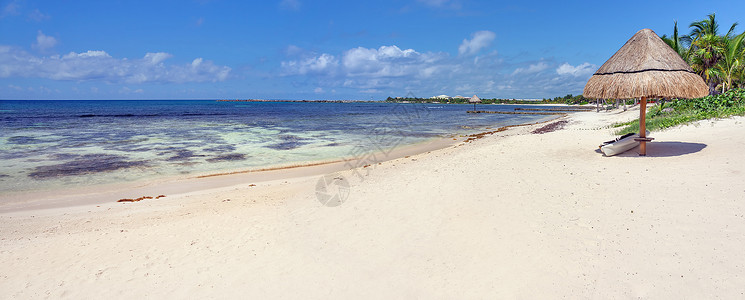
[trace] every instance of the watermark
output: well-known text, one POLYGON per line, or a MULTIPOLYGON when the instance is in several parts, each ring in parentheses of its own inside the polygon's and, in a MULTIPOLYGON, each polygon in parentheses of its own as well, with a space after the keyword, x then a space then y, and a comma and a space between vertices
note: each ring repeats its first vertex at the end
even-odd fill
POLYGON ((319 202, 323 205, 329 207, 334 207, 339 206, 347 200, 350 192, 350 187, 349 183, 344 176, 337 174, 329 174, 324 176, 320 177, 316 185, 316 195, 319 202))
MULTIPOLYGON (((429 114, 428 110, 420 103, 407 104, 403 103, 396 103, 389 113, 384 114, 379 121, 366 132, 369 144, 354 146, 348 155, 349 159, 345 160, 345 167, 351 170, 354 176, 363 181, 378 164, 388 159, 395 147, 399 146, 404 142, 407 130, 410 132, 415 121, 429 114)), ((316 195, 319 202, 328 207, 339 206, 347 200, 350 192, 349 182, 342 175, 325 175, 318 180, 316 187, 316 195), (337 189, 339 193, 329 192, 329 185, 336 185, 331 187, 332 190, 337 189)), ((410 92, 406 98, 417 98, 410 92)))

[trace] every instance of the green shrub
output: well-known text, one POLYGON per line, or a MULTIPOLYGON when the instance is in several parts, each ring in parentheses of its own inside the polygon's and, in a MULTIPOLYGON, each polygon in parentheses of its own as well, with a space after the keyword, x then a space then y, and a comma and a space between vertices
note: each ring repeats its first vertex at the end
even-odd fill
MULTIPOLYGON (((652 131, 663 129, 700 120, 715 118, 724 118, 736 115, 745 115, 745 89, 732 89, 722 94, 693 99, 676 99, 672 101, 661 104, 651 108, 647 115, 646 126, 647 130, 652 131), (672 108, 672 111, 664 111, 666 108, 672 108)), ((639 131, 639 127, 638 120, 620 124, 620 126, 626 126, 619 130, 616 134, 622 134, 639 131)))

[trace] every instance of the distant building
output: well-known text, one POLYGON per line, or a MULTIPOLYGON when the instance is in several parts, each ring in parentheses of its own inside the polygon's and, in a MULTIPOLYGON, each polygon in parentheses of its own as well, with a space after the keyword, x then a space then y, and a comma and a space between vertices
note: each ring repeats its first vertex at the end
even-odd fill
POLYGON ((429 99, 452 99, 452 97, 443 94, 443 95, 434 96, 429 99))

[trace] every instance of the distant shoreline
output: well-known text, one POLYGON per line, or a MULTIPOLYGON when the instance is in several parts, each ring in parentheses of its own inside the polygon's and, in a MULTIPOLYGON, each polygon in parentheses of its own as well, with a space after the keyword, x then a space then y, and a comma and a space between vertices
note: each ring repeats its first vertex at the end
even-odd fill
MULTIPOLYGON (((215 102, 249 102, 272 103, 380 103, 403 104, 433 104, 456 105, 473 105, 473 103, 463 102, 448 102, 426 101, 391 100, 280 100, 258 99, 219 99, 215 102)), ((561 106, 571 105, 584 106, 579 104, 569 104, 557 102, 529 101, 522 101, 524 100, 514 101, 506 100, 503 102, 493 102, 479 103, 476 105, 538 105, 561 106)))
POLYGON ((255 99, 220 99, 216 102, 289 102, 312 103, 384 103, 384 101, 357 100, 277 100, 255 99))

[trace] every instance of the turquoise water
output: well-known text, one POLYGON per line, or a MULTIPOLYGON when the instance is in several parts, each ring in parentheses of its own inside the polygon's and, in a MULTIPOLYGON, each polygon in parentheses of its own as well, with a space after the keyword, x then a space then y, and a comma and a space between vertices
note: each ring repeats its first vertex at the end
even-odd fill
MULTIPOLYGON (((103 101, 0 101, 0 192, 27 191, 141 180, 172 176, 186 176, 299 164, 357 156, 361 153, 384 150, 437 138, 483 131, 487 128, 542 121, 553 117, 534 115, 466 114, 472 105, 365 103, 245 102, 192 101, 103 101)), ((481 105, 479 109, 512 111, 517 106, 481 105)))

